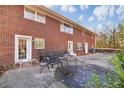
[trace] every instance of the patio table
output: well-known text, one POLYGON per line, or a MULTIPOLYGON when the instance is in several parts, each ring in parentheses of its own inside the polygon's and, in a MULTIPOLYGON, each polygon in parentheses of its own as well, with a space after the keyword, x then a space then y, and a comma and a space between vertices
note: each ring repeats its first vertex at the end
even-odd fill
POLYGON ((66 66, 70 63, 68 62, 74 60, 76 63, 76 73, 77 71, 77 60, 76 56, 68 55, 69 56, 59 57, 62 61, 66 61, 66 66))
POLYGON ((58 58, 62 61, 65 61, 66 63, 67 64, 69 60, 70 59, 66 56, 67 57, 60 57, 58 58))
POLYGON ((62 62, 50 62, 52 63, 47 63, 52 66, 52 69, 54 65, 57 65, 58 68, 60 63, 62 66, 62 62))
POLYGON ((50 66, 51 64, 52 69, 54 65, 58 65, 57 66, 56 72, 59 66, 60 63, 62 67, 62 62, 59 58, 59 61, 49 60, 48 62, 44 63, 44 62, 40 64, 41 68, 40 74, 42 72, 45 67, 47 67, 50 73, 49 65, 50 66))

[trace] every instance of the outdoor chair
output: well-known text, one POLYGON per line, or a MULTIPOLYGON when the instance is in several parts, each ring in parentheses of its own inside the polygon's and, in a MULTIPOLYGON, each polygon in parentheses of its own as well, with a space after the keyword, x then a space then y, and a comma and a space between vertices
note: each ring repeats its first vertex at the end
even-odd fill
POLYGON ((75 60, 76 60, 77 54, 72 51, 68 51, 68 57, 70 61, 75 60))
POLYGON ((48 55, 46 56, 40 56, 40 67, 41 65, 40 74, 42 72, 45 67, 47 67, 50 73, 50 69, 49 67, 51 64, 52 69, 54 65, 57 65, 58 68, 60 63, 62 67, 62 61, 60 60, 58 55, 48 55))
POLYGON ((48 57, 40 56, 40 67, 41 65, 40 74, 42 72, 45 67, 47 67, 50 73, 49 64, 49 58, 48 57))

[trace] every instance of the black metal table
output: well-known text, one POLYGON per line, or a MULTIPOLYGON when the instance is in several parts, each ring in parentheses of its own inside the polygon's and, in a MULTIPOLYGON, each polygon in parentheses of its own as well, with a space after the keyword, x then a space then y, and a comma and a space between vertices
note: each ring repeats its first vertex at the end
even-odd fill
MULTIPOLYGON (((71 55, 67 55, 69 56, 61 57, 60 58, 62 61, 66 61, 66 67, 69 62, 72 56, 71 55)), ((76 73, 77 71, 77 59, 78 58, 74 57, 71 59, 74 60, 76 63, 76 73)))
POLYGON ((42 72, 45 67, 47 67, 50 73, 50 71, 49 67, 50 69, 49 65, 50 66, 53 68, 54 65, 58 65, 57 66, 56 72, 59 66, 60 63, 62 67, 62 61, 58 62, 54 62, 42 63, 39 65, 41 66, 40 73, 42 72))
MULTIPOLYGON (((60 60, 56 61, 53 60, 46 63, 42 63, 40 64, 41 68, 40 73, 42 72, 45 67, 47 67, 50 73, 50 71, 49 67, 50 69, 49 65, 50 66, 53 68, 54 65, 57 65, 56 72, 60 66, 59 65, 60 63, 62 67, 63 63, 63 61, 66 61, 66 66, 68 64, 69 60, 69 56, 65 56, 67 57, 59 57, 59 59, 60 60)), ((76 73, 77 71, 77 60, 75 60, 76 62, 76 73)))

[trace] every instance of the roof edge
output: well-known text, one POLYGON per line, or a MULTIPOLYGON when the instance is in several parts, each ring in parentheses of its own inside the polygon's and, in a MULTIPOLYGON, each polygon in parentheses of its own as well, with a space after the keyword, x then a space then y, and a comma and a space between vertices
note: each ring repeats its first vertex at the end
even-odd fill
POLYGON ((61 19, 65 20, 70 23, 76 26, 78 26, 78 28, 82 29, 80 30, 85 29, 82 31, 87 30, 84 32, 88 32, 93 34, 96 35, 96 33, 81 25, 67 18, 62 15, 58 14, 60 13, 54 12, 54 11, 49 9, 42 5, 32 5, 30 6, 35 6, 40 8, 43 9, 43 10, 48 12, 60 18, 61 21, 61 19))

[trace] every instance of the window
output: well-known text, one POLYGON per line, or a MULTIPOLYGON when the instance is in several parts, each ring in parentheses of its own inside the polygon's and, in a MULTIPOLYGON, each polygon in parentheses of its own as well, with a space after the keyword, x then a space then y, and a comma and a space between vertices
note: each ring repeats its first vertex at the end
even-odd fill
POLYGON ((46 21, 46 17, 38 13, 37 14, 37 22, 44 23, 45 25, 46 21))
POLYGON ((70 29, 70 26, 66 25, 64 25, 64 31, 68 33, 70 29))
POLYGON ((32 37, 30 36, 16 35, 15 36, 15 61, 16 63, 21 62, 29 62, 29 61, 32 57, 32 37))
POLYGON ((60 24, 60 31, 63 32, 71 34, 73 34, 73 28, 68 25, 64 24, 60 24))
POLYGON ((38 49, 44 49, 45 47, 45 40, 40 38, 35 38, 35 48, 38 49))
POLYGON ((19 39, 18 43, 19 41, 19 45, 18 48, 19 46, 18 51, 19 51, 18 54, 19 52, 18 56, 19 54, 19 59, 26 59, 26 48, 27 50, 26 45, 26 39, 19 39))
POLYGON ((73 29, 74 28, 70 27, 70 34, 73 34, 73 29))
POLYGON ((25 8, 24 11, 24 18, 30 19, 31 20, 35 20, 35 11, 33 11, 27 8, 25 8))
POLYGON ((78 42, 77 43, 77 50, 82 50, 82 43, 78 42))
POLYGON ((68 41, 68 51, 73 51, 73 41, 68 41))
POLYGON ((64 24, 60 24, 60 31, 63 32, 64 32, 64 24))
POLYGON ((25 18, 36 21, 40 23, 41 23, 45 24, 46 22, 46 16, 45 16, 41 14, 36 11, 30 10, 32 9, 25 8, 24 11, 24 18, 25 18))

